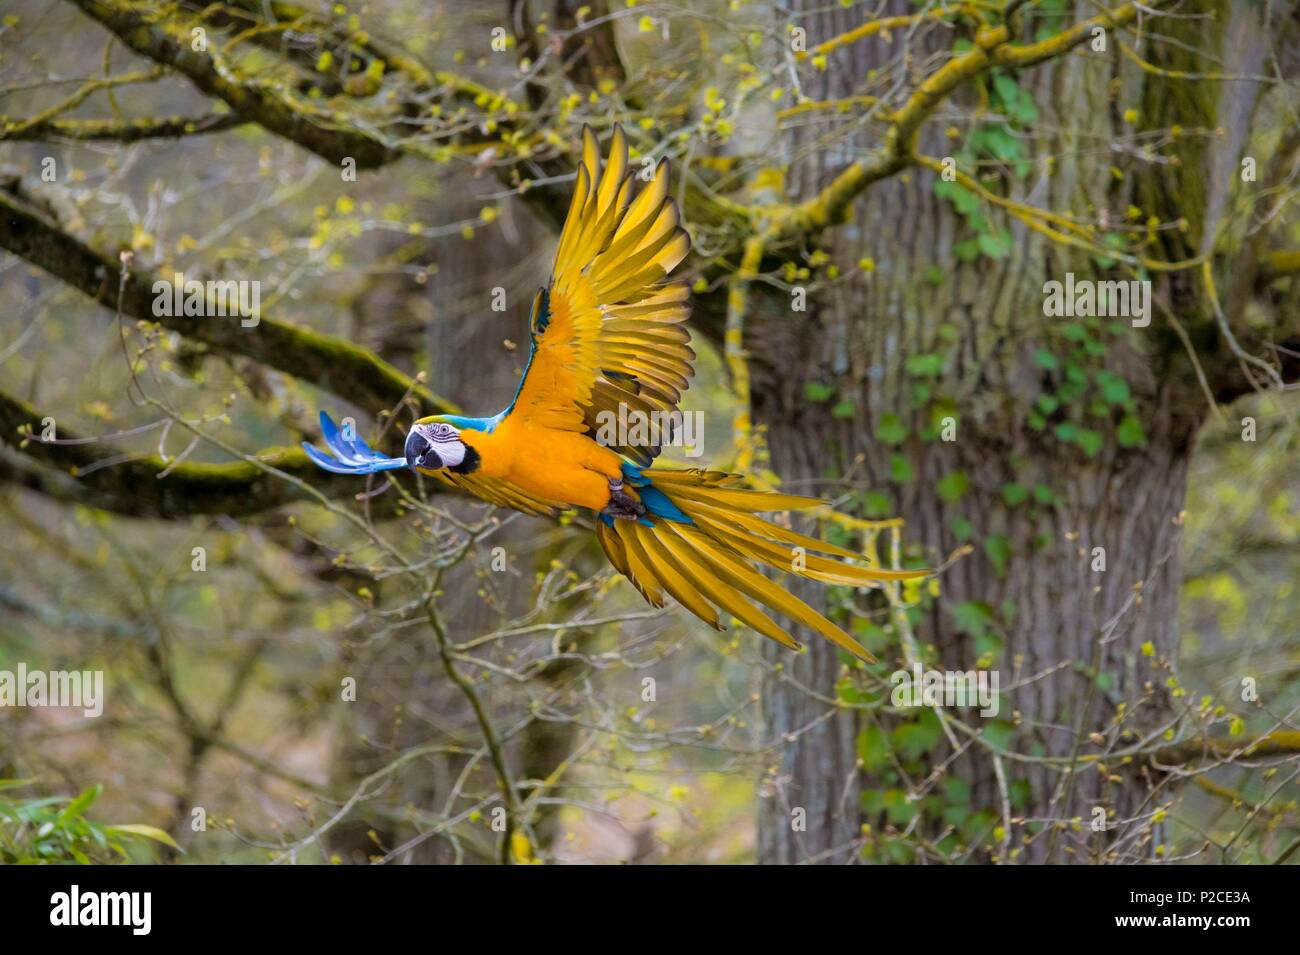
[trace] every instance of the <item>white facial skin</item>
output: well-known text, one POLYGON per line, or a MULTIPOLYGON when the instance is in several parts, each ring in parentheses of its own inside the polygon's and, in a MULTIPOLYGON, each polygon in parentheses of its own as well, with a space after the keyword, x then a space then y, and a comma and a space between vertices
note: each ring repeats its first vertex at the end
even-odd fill
POLYGON ((417 425, 421 434, 429 443, 442 462, 444 467, 456 467, 464 461, 466 453, 466 447, 460 439, 458 429, 449 423, 435 422, 427 425, 417 425))

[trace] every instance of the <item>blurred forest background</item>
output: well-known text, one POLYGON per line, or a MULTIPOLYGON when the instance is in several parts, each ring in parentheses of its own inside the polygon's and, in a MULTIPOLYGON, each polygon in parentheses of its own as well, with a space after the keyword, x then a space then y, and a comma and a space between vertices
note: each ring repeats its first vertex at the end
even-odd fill
POLYGON ((105 715, 42 708, 0 709, 0 859, 333 862, 1291 862, 1300 861, 1299 398, 1300 4, 1272 2, 767 2, 375 1, 300 6, 275 0, 5 0, 0 34, 0 669, 104 669, 105 715), (697 377, 682 406, 704 415, 703 459, 838 505, 815 530, 891 564, 942 568, 932 582, 868 593, 802 586, 882 658, 868 668, 814 641, 796 656, 737 626, 720 636, 676 608, 653 610, 604 563, 584 515, 552 523, 491 510, 410 478, 362 480, 317 472, 296 446, 319 438, 317 409, 354 417, 363 436, 394 451, 413 417, 453 407, 488 415, 507 404, 527 355, 526 307, 547 277, 583 122, 605 140, 615 121, 627 127, 636 163, 668 157, 693 252, 697 377), (1066 276, 1152 281, 1152 323, 1044 317, 1043 284, 1066 276), (1001 672, 1001 713, 893 706, 889 674, 912 666, 1001 672), (175 275, 260 282, 260 322, 154 314, 152 285, 175 275))

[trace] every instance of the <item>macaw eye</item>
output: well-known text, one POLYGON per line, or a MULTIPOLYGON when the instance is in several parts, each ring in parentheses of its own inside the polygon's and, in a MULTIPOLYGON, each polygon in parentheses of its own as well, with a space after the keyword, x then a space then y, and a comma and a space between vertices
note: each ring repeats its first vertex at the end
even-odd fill
POLYGON ((432 435, 437 438, 447 438, 452 436, 453 432, 451 426, 444 423, 435 423, 432 427, 432 435))

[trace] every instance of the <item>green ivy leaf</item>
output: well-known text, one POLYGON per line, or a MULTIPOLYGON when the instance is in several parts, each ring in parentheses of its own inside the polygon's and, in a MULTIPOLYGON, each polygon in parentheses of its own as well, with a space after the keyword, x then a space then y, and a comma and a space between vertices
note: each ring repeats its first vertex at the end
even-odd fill
POLYGON ((1034 360, 1037 365, 1044 370, 1053 371, 1059 368, 1059 361, 1053 353, 1043 348, 1038 348, 1034 354, 1034 360))
POLYGON ((969 488, 969 479, 964 471, 958 470, 948 473, 936 483, 936 492, 942 500, 948 503, 955 503, 961 499, 969 488))
POLYGON ((863 769, 868 772, 873 772, 888 765, 890 752, 888 744, 882 731, 874 725, 868 725, 857 736, 857 753, 863 764, 863 769))
POLYGON ((1088 457, 1095 457, 1102 449, 1104 442, 1102 435, 1094 430, 1088 429, 1079 429, 1076 440, 1078 444, 1088 457))
POLYGON ((821 382, 810 381, 804 384, 804 393, 805 397, 814 402, 824 402, 830 399, 834 395, 834 390, 831 386, 821 382))
POLYGON ((869 491, 864 494, 864 507, 867 517, 871 519, 879 519, 888 517, 894 512, 892 502, 888 495, 878 491, 869 491))
POLYGON ((915 721, 902 723, 895 727, 891 735, 893 744, 901 756, 908 760, 918 759, 935 748, 943 738, 942 730, 933 712, 927 710, 915 721))
POLYGON ((943 362, 941 355, 930 353, 921 353, 909 356, 905 363, 905 370, 914 377, 936 377, 942 372, 943 362))
POLYGON ((884 805, 888 820, 898 826, 906 826, 917 814, 919 810, 915 804, 908 799, 906 793, 898 789, 889 789, 884 794, 884 805))
POLYGON ((1004 535, 989 535, 984 541, 983 545, 985 554, 993 564, 998 575, 1002 576, 1005 572, 1006 565, 1012 553, 1012 549, 1010 543, 1004 535))
POLYGON ((898 416, 891 413, 883 415, 876 431, 876 435, 879 440, 890 445, 900 444, 907 437, 907 429, 898 416))
POLYGON ((1006 258, 1013 249, 1014 242, 1010 230, 1004 229, 995 233, 991 232, 982 234, 978 237, 977 241, 980 251, 992 259, 999 260, 1006 258))
POLYGON ((1129 385, 1125 380, 1114 374, 1104 371, 1097 374, 1096 378, 1102 398, 1110 404, 1115 405, 1121 405, 1127 403, 1131 396, 1129 385))
POLYGON ((1116 430, 1116 437, 1120 446, 1126 448, 1136 447, 1145 444, 1146 438, 1142 424, 1136 416, 1130 413, 1122 419, 1116 430))
POLYGON ((982 734, 985 741, 996 748, 1006 751, 1010 750, 1014 742, 1016 733, 1014 724, 1004 720, 992 720, 985 725, 982 734))
POLYGON ((1025 502, 1029 496, 1029 490, 1020 484, 1015 482, 1004 484, 1001 490, 1003 498, 1007 505, 1011 507, 1017 506, 1025 502))
POLYGON ((891 455, 890 460, 891 479, 897 483, 908 483, 914 478, 914 471, 910 462, 905 456, 896 453, 891 455))
POLYGON ((972 601, 966 601, 956 604, 952 609, 955 625, 958 631, 966 633, 974 637, 979 637, 984 635, 994 618, 993 608, 988 603, 972 601))

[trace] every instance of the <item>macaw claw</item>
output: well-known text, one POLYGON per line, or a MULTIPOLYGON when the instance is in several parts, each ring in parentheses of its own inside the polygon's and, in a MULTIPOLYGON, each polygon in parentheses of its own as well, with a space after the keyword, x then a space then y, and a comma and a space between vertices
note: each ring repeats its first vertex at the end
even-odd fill
POLYGON ((624 490, 624 483, 621 478, 609 480, 610 492, 610 501, 600 513, 615 519, 640 520, 648 514, 644 504, 624 490))

